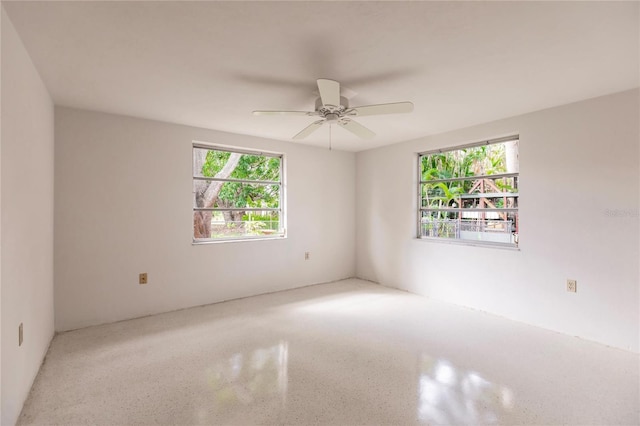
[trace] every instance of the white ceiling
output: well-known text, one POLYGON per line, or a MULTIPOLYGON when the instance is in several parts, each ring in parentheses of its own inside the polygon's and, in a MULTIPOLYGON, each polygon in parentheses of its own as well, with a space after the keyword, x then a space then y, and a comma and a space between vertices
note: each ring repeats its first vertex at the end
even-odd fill
MULTIPOLYGON (((362 141, 340 127, 332 131, 334 148, 358 151, 636 87, 639 80, 639 2, 6 2, 2 2, 32 57, 56 104, 179 123, 237 133, 287 140, 312 121, 313 117, 251 116, 253 109, 313 110, 317 78, 332 78, 345 85, 352 106, 410 100, 415 103, 414 113, 357 119, 378 134, 372 141, 362 141)), ((328 146, 328 125, 301 143, 328 146)))

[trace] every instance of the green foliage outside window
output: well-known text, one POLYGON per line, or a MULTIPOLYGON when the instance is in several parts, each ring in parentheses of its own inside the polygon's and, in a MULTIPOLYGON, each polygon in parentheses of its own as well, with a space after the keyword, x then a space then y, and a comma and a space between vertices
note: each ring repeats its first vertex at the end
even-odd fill
POLYGON ((508 140, 504 138, 481 145, 419 155, 420 179, 419 220, 419 236, 492 242, 513 245, 518 244, 518 183, 519 175, 518 154, 518 138, 508 140))
POLYGON ((282 234, 282 224, 280 219, 282 157, 210 149, 194 147, 194 169, 195 176, 218 178, 214 181, 194 179, 194 240, 282 234), (256 211, 251 209, 267 209, 264 211, 256 211), (197 209, 214 209, 207 211, 197 209))
MULTIPOLYGON (((469 179, 432 183, 426 183, 422 185, 422 207, 444 208, 449 207, 458 207, 460 195, 470 193, 475 182, 475 176, 509 173, 507 162, 505 144, 499 143, 421 156, 421 176, 423 181, 438 180, 469 177, 469 179)), ((516 192, 515 185, 513 178, 497 179, 493 183, 503 192, 516 192)))

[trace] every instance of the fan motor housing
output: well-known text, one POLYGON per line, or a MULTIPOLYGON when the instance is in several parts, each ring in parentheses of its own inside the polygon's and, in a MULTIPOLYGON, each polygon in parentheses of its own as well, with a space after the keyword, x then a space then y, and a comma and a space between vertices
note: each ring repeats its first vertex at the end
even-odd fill
POLYGON ((322 100, 319 96, 315 102, 315 110, 320 111, 324 110, 327 113, 342 111, 348 110, 349 106, 349 101, 346 97, 342 96, 340 98, 340 106, 335 108, 331 107, 327 107, 323 105, 322 100))

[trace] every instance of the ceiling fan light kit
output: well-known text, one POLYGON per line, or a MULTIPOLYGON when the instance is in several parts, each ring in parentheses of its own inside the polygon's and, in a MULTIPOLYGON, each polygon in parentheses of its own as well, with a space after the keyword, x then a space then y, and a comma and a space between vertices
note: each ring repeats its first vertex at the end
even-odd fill
POLYGON ((315 111, 267 111, 263 110, 253 111, 253 115, 293 115, 320 116, 320 120, 315 121, 293 136, 294 140, 304 139, 314 132, 324 124, 336 124, 363 139, 372 139, 376 134, 366 127, 352 119, 352 117, 402 113, 408 113, 413 111, 413 102, 403 102, 369 105, 350 108, 348 99, 340 94, 340 83, 336 81, 327 79, 317 79, 320 96, 315 103, 315 111))

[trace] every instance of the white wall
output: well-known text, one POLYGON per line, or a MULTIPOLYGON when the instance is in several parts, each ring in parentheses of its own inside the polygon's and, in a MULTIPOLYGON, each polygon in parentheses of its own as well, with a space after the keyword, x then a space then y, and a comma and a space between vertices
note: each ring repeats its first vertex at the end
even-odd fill
POLYGON ((2 314, 1 387, 2 425, 9 425, 15 423, 53 335, 53 243, 54 111, 52 101, 31 60, 8 17, 2 8, 2 41, 1 110, 2 120, 1 185, 2 207, 0 225, 2 229, 1 252, 2 314), (18 325, 24 323, 24 343, 18 348, 18 325))
POLYGON ((357 153, 357 276, 402 289, 493 313, 539 326, 637 352, 639 328, 639 153, 639 91, 633 90, 395 145, 357 153), (416 239, 417 173, 417 152, 513 134, 520 134, 520 251, 440 243, 416 239), (578 293, 565 292, 566 278, 578 279, 578 293), (608 214, 607 209, 615 210, 616 214, 608 214))
POLYGON ((165 123, 107 114, 56 107, 55 146, 55 313, 57 330, 65 330, 258 294, 351 277, 355 275, 355 154, 165 123), (286 154, 288 239, 192 245, 192 144, 193 140, 281 152, 286 154), (138 285, 138 275, 141 271, 149 273, 149 285, 138 285), (311 251, 311 260, 304 261, 304 251, 311 251))

